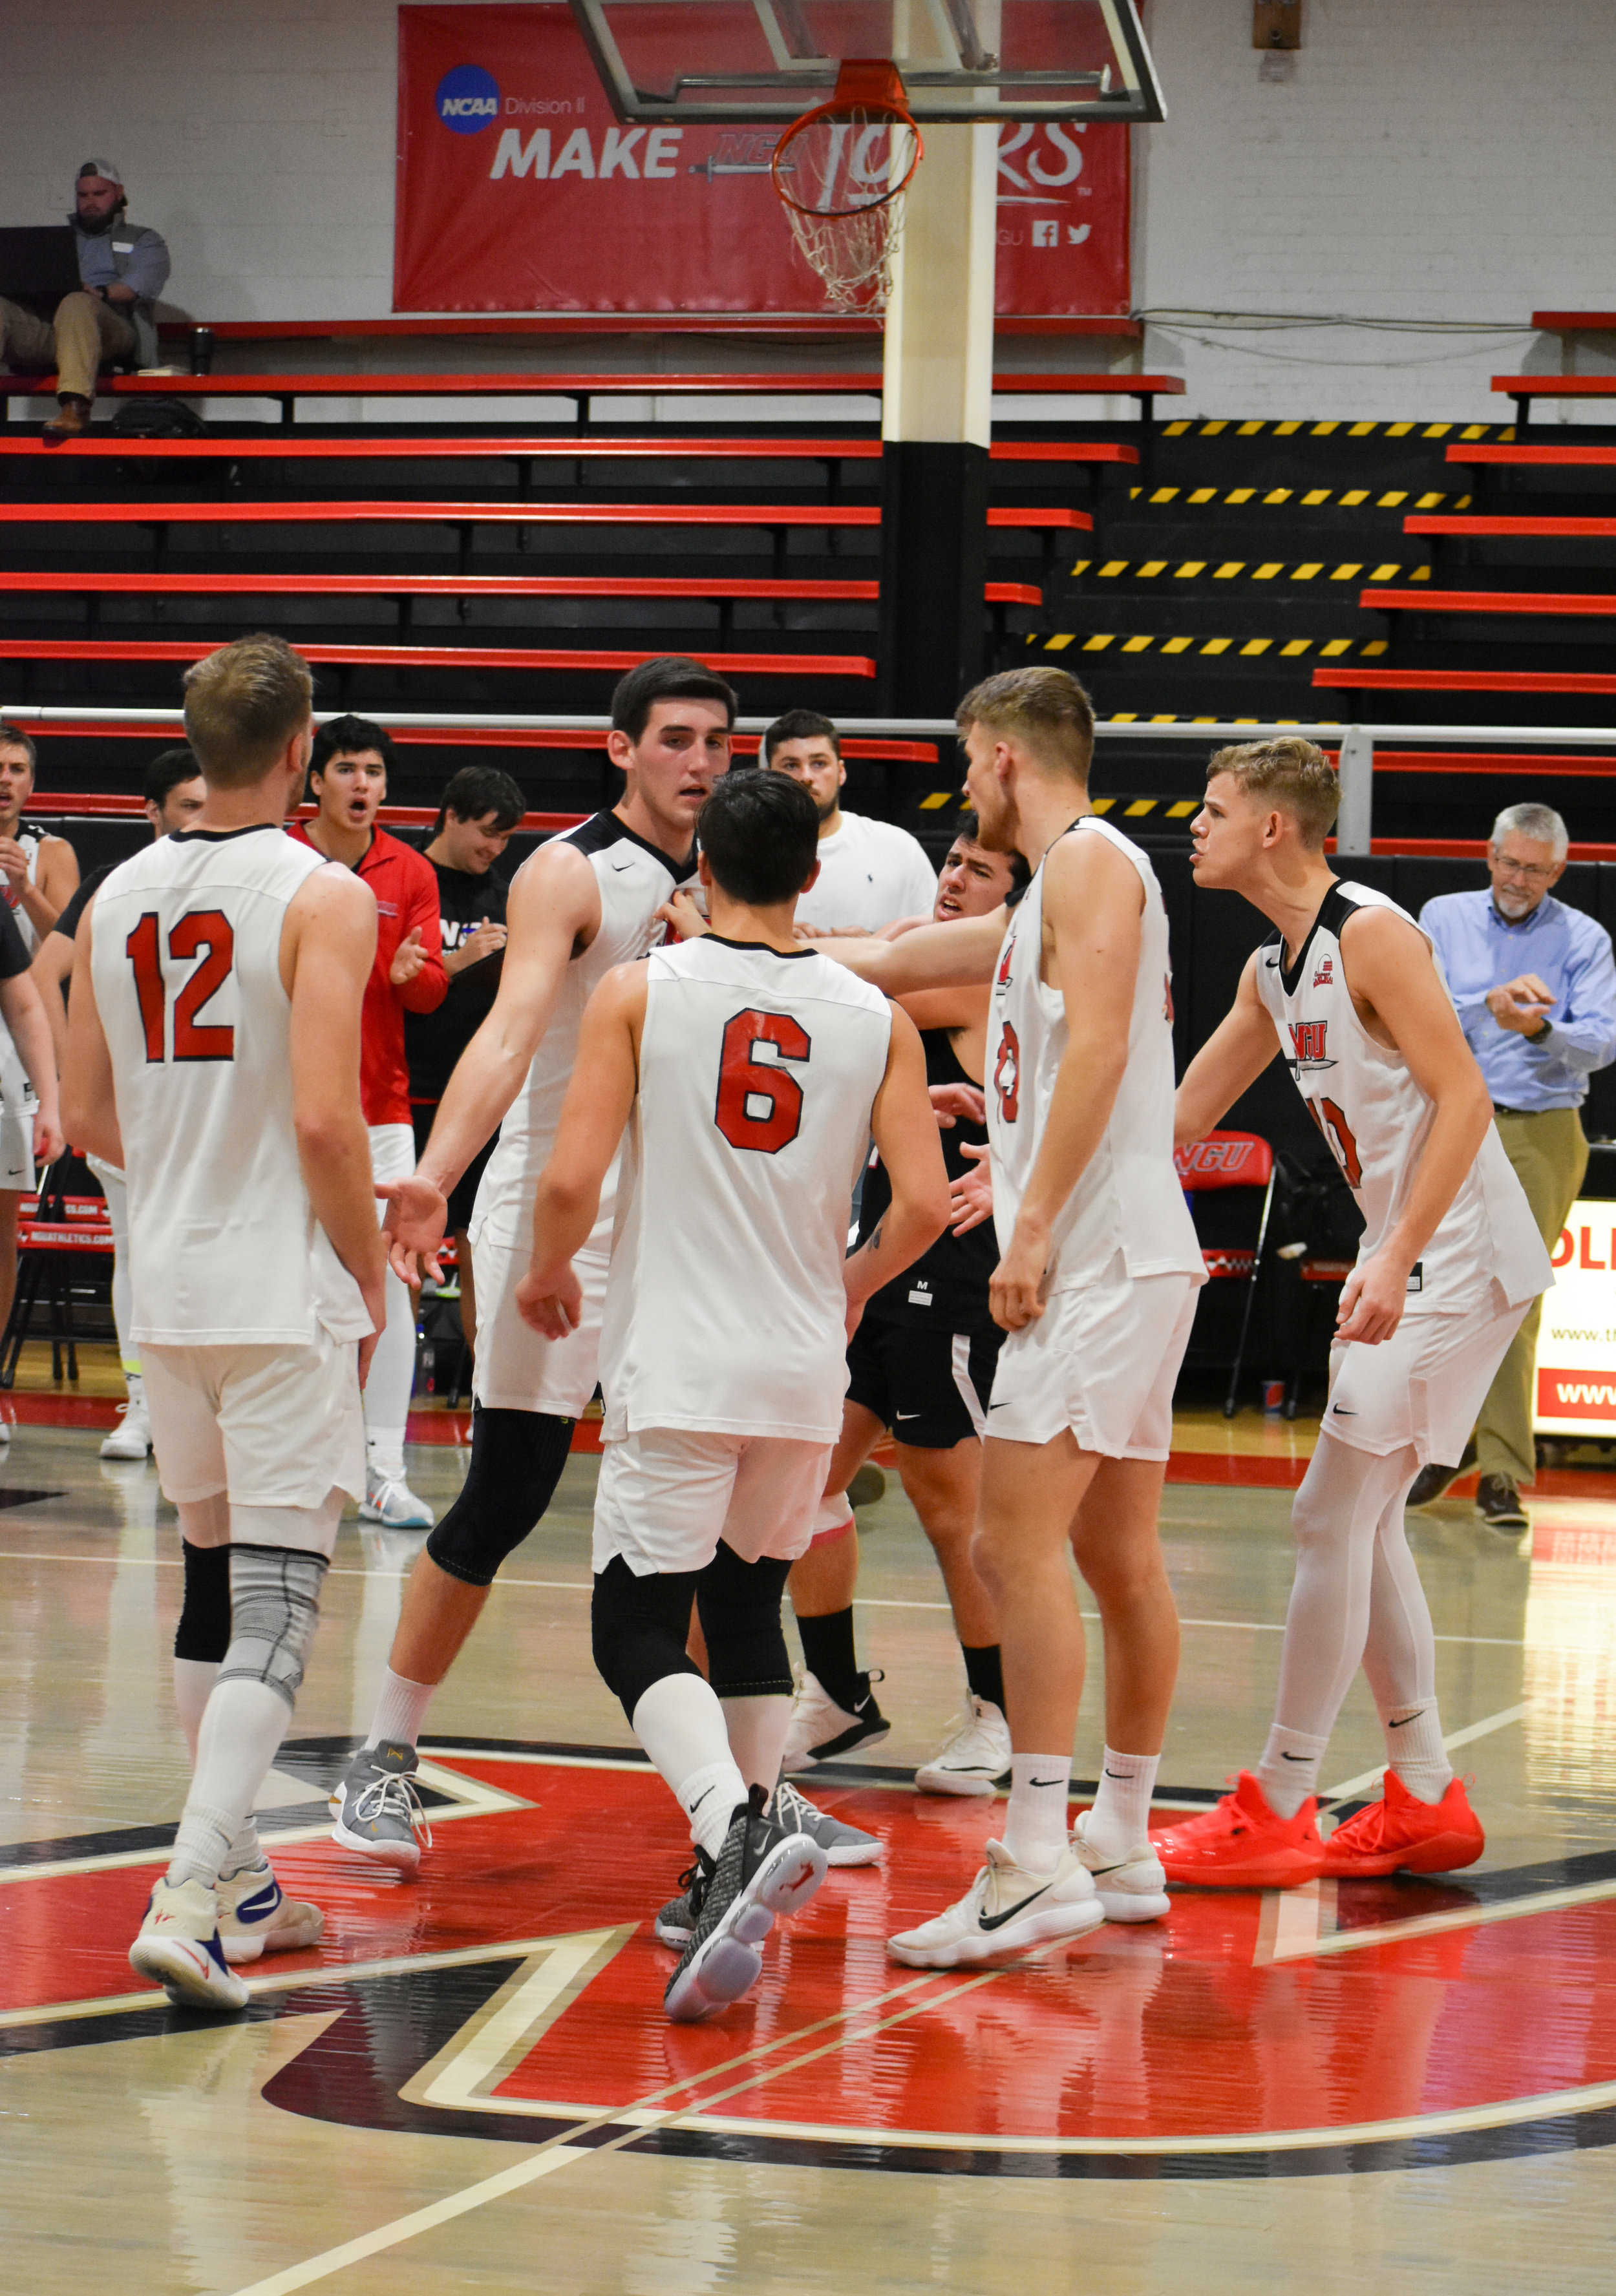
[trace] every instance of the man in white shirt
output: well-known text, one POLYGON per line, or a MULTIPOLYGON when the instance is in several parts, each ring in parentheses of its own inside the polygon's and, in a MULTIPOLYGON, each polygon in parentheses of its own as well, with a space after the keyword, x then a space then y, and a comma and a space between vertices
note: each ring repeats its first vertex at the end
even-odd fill
POLYGON ((917 840, 895 825, 841 808, 840 799, 847 776, 833 722, 816 712, 800 709, 788 711, 770 726, 762 738, 761 758, 767 767, 790 775, 807 786, 819 813, 818 878, 813 889, 799 899, 796 922, 813 934, 843 931, 873 933, 900 918, 931 915, 936 898, 938 874, 917 840))

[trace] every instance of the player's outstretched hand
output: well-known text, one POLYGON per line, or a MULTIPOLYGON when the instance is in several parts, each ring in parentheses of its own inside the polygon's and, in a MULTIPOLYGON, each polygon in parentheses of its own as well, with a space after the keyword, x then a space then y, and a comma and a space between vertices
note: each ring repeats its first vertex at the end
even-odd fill
POLYGON ((1386 1264, 1378 1255, 1353 1270, 1342 1287, 1337 1315, 1336 1341, 1341 1343, 1379 1344, 1391 1338, 1399 1325, 1406 1304, 1408 1273, 1406 1267, 1386 1264))
POLYGON ((978 1124, 985 1123, 985 1101, 983 1088, 969 1084, 948 1084, 929 1086, 929 1093, 939 1129, 954 1129, 956 1119, 962 1118, 978 1124))
POLYGON ((66 1142, 59 1118, 53 1110, 48 1112, 42 1108, 35 1116, 33 1126, 33 1153, 36 1165, 41 1168, 53 1162, 62 1153, 66 1142))
POLYGON ((964 1234, 993 1217, 993 1195, 987 1144, 964 1143, 961 1154, 974 1160, 974 1168, 956 1177, 950 1184, 950 1229, 956 1236, 964 1234))
POLYGON ((1006 1331, 1016 1331, 1040 1318, 1045 1312, 1043 1284, 1049 1256, 1047 1240, 1024 1234, 1019 1225, 989 1283, 989 1306, 993 1320, 1006 1331))
POLYGON ((553 1287, 535 1281, 531 1271, 519 1283, 516 1298, 519 1312, 529 1326, 552 1341, 570 1338, 581 1323, 582 1298, 581 1284, 570 1264, 563 1276, 553 1287))
POLYGON ((393 1271, 414 1290, 420 1287, 423 1272, 440 1283, 444 1273, 439 1255, 447 1225, 447 1200, 439 1189, 416 1174, 406 1179, 376 1185, 374 1193, 388 1207, 382 1221, 382 1232, 393 1271))
POLYGON ((687 892, 678 892, 654 912, 655 916, 668 926, 672 936, 680 941, 705 935, 710 930, 708 922, 687 892))
POLYGON ((420 928, 414 928, 399 943, 390 967, 389 979, 394 986, 404 986, 415 978, 426 962, 420 928))

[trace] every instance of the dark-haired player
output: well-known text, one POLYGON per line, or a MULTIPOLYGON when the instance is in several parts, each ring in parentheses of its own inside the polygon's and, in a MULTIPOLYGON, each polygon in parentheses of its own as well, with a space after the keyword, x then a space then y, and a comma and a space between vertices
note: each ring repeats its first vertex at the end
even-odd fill
MULTIPOLYGON (((132 1309, 129 1275, 127 1188, 122 1172, 93 1154, 86 1159, 102 1185, 113 1238, 111 1307, 127 1394, 117 1426, 103 1440, 99 1456, 111 1460, 145 1460, 152 1449, 150 1422, 144 1398, 138 1348, 130 1337, 132 1309)), ((31 968, 61 1062, 65 1051, 67 1018, 64 991, 71 972, 78 924, 96 889, 119 864, 108 863, 84 878, 41 942, 31 968)), ((205 807, 205 790, 193 753, 184 744, 161 750, 149 764, 143 783, 143 808, 156 839, 189 826, 205 807)))
MULTIPOLYGON (((355 872, 376 897, 378 946, 365 1007, 361 1088, 376 1181, 401 1179, 412 1169, 414 1150, 405 1040, 405 1015, 434 1010, 447 996, 434 872, 420 852, 376 825, 396 753, 383 726, 356 716, 325 721, 315 735, 308 788, 318 809, 311 822, 297 824, 292 834, 355 872)), ((430 1528, 432 1510, 406 1484, 404 1449, 415 1361, 415 1300, 404 1283, 389 1275, 387 1325, 378 1343, 365 1396, 368 1478, 360 1513, 394 1529, 430 1528)))
POLYGON ((593 1636, 596 1665, 689 1820, 697 1854, 686 1896, 669 1910, 685 1923, 681 1956, 665 1993, 670 2018, 696 2020, 742 1997, 759 1973, 759 1946, 777 1915, 798 1910, 824 1874, 825 1853, 794 1818, 771 1815, 792 1691, 779 1606, 789 1562, 807 1546, 841 1416, 846 1324, 878 1288, 936 1239, 948 1218, 948 1189, 915 1028, 883 996, 794 937, 794 902, 815 878, 816 812, 803 792, 773 775, 749 775, 718 783, 701 813, 700 874, 710 899, 710 932, 606 975, 585 1014, 576 1072, 534 1203, 532 1258, 517 1296, 535 1328, 564 1346, 590 1313, 577 1260, 595 1232, 603 1186, 623 1151, 601 1345, 604 1450, 595 1513, 593 1636), (859 1251, 844 1252, 851 1193, 872 1130, 891 1183, 885 1218, 859 1251), (693 1597, 701 1613, 711 1678, 703 1678, 685 1652, 693 1597))
POLYGON ((1210 760, 1205 803, 1192 826, 1196 883, 1239 891, 1276 927, 1245 965, 1232 1011, 1193 1062, 1177 1093, 1178 1138, 1199 1139, 1280 1054, 1363 1210, 1366 1226, 1356 1266, 1342 1289, 1321 1436, 1292 1509, 1298 1563, 1287 1617, 1274 1725, 1261 1759, 1211 1811, 1157 1838, 1168 1878, 1203 1885, 1287 1887, 1320 1876, 1439 1872, 1472 1864, 1485 1847, 1482 1831, 1446 1757, 1436 1696, 1433 1625, 1404 1529, 1404 1503, 1421 1466, 1457 1457, 1499 1364, 1530 1304, 1553 1281, 1547 1254, 1492 1119, 1492 1104, 1425 932, 1382 892, 1336 879, 1323 849, 1339 803, 1335 775, 1321 751, 1298 736, 1223 750, 1210 760), (1361 1662, 1376 1702, 1389 1757, 1383 1793, 1321 1842, 1317 1825, 1318 1768, 1341 1702, 1361 1662))
POLYGON ((897 825, 843 808, 840 796, 847 778, 838 729, 829 718, 800 708, 778 718, 761 737, 761 763, 803 783, 813 799, 819 818, 819 879, 799 904, 797 922, 814 934, 844 931, 874 932, 900 918, 930 914, 936 893, 936 875, 924 849, 910 833, 897 825))
POLYGON ((480 1613, 496 1570, 546 1512, 567 1458, 573 1423, 594 1395, 612 1210, 608 1185, 595 1234, 578 1260, 589 1304, 578 1330, 561 1342, 540 1337, 519 1315, 514 1296, 530 1250, 533 1196, 578 1053, 578 1029, 592 989, 615 965, 641 957, 663 934, 657 911, 677 888, 693 883, 695 818, 728 764, 736 697, 726 680, 689 657, 649 660, 621 678, 613 694, 609 756, 626 775, 621 800, 530 855, 510 883, 501 978, 493 1007, 451 1074, 413 1180, 390 1188, 387 1218, 397 1273, 433 1254, 444 1234, 447 1199, 497 1129, 500 1136, 479 1188, 470 1232, 480 1296, 470 1466, 463 1490, 431 1534, 412 1572, 367 1738, 332 1796, 337 1841, 408 1873, 419 1865, 413 1789, 416 1742, 432 1697, 480 1613))
MULTIPOLYGON (((499 984, 506 936, 507 884, 493 873, 526 808, 521 790, 510 775, 495 767, 476 766, 460 769, 447 783, 424 857, 437 873, 444 966, 450 986, 444 1002, 429 1013, 406 1013, 405 1034, 416 1153, 425 1150, 441 1097, 457 1060, 492 1008, 499 984)), ((463 1326, 468 1345, 475 1345, 475 1276, 467 1232, 481 1174, 492 1148, 491 1141, 463 1173, 447 1205, 447 1234, 455 1240, 463 1326)))

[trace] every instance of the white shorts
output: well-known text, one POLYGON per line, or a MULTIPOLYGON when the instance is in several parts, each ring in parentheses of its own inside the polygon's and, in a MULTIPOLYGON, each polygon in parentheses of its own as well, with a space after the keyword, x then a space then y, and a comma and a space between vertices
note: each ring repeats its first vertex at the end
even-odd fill
POLYGON ((1040 1319, 1007 1337, 999 1355, 988 1414, 988 1438, 1043 1445, 1070 1428, 1081 1450, 1112 1457, 1165 1462, 1171 1449, 1173 1392, 1194 1319, 1198 1285, 1193 1275, 1168 1274, 1129 1279, 1118 1259, 1101 1278, 1081 1288, 1054 1294, 1040 1319))
POLYGON ((29 1193, 36 1187, 37 1177, 32 1150, 34 1121, 38 1102, 13 1041, 0 1029, 0 1191, 29 1193))
MULTIPOLYGON (((380 1183, 408 1178, 415 1169, 416 1157, 413 1126, 407 1123, 369 1126, 367 1129, 373 1180, 380 1183)), ((376 1201, 379 1219, 385 1219, 389 1206, 379 1197, 376 1201)))
POLYGON ((473 1399, 482 1406, 578 1418, 594 1396, 597 1382, 601 1331, 609 1259, 591 1250, 579 1254, 573 1264, 584 1292, 580 1326, 564 1341, 549 1341, 523 1321, 517 1306, 515 1292, 529 1264, 530 1251, 503 1247, 488 1239, 486 1231, 472 1242, 476 1290, 477 1334, 472 1387, 473 1399))
POLYGON ((145 1342, 141 1355, 162 1492, 176 1505, 226 1493, 234 1505, 317 1508, 334 1487, 357 1498, 365 1493, 365 1450, 356 1345, 317 1329, 312 1344, 179 1347, 145 1342))
POLYGON ((1527 1311, 1527 1306, 1487 1306, 1468 1316, 1406 1316, 1390 1340, 1375 1346, 1354 1341, 1332 1349, 1329 1400, 1320 1428, 1354 1447, 1382 1456, 1412 1446, 1422 1465, 1458 1464, 1495 1374, 1527 1311))
POLYGON ((597 1575, 620 1554, 636 1576, 700 1570, 713 1559, 720 1537, 742 1561, 796 1560, 810 1543, 833 1447, 798 1439, 686 1430, 645 1430, 604 1447, 594 1516, 593 1569, 597 1575))

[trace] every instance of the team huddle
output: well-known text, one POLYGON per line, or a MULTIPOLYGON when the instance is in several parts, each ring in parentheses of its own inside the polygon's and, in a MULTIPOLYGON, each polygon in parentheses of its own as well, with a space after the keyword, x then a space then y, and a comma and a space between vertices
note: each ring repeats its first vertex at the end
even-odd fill
POLYGON ((1192 832, 1196 883, 1240 891, 1276 928, 1245 968, 1233 1009, 1174 1088, 1168 917, 1149 858, 1088 805, 1093 712, 1067 672, 1040 668, 990 676, 959 705, 972 821, 928 906, 881 935, 803 933, 797 906, 819 878, 822 818, 810 773, 730 771, 734 693, 694 660, 646 661, 619 684, 609 743, 623 798, 533 853, 511 882, 499 988, 449 1078, 412 1174, 375 1175, 359 1093, 361 1010, 376 950, 377 899, 358 875, 283 832, 304 788, 312 738, 308 671, 277 638, 226 646, 186 675, 186 729, 207 797, 201 813, 102 879, 77 926, 62 1086, 66 1135, 127 1182, 130 1309, 157 1460, 185 1544, 175 1691, 194 1768, 172 1857, 130 1951, 133 1966, 189 2006, 242 2006, 239 1964, 317 1941, 324 1915, 281 1892, 251 1815, 295 1706, 344 1502, 366 1495, 363 1379, 403 1286, 436 1274, 455 1193, 493 1142, 468 1216, 478 1316, 470 1469, 411 1572, 368 1734, 332 1793, 336 1841, 408 1876, 422 1857, 416 1753, 433 1695, 473 1629, 499 1568, 545 1514, 597 1386, 604 1414, 592 1553, 595 1662, 687 1822, 693 1852, 653 1929, 673 1955, 666 2014, 704 2019, 748 1993, 773 1925, 882 1844, 819 1808, 793 1779, 886 1731, 851 1633, 857 1551, 848 1484, 884 1431, 943 1573, 966 1674, 963 1724, 915 1782, 921 1792, 1009 1796, 1000 1833, 959 1900, 888 1941, 898 1962, 947 1968, 1169 1916, 1169 1882, 1246 1888, 1469 1865, 1484 1836, 1442 1749, 1431 1622, 1402 1522, 1420 1469, 1454 1457, 1550 1265, 1426 935, 1384 896, 1335 879, 1323 851, 1337 800, 1331 767, 1300 738, 1219 751, 1192 832), (1326 1414, 1292 1513, 1298 1551, 1274 1723, 1260 1759, 1211 1811, 1153 1835, 1147 1823, 1177 1671, 1178 1621, 1157 1534, 1176 1385, 1205 1270, 1173 1152, 1207 1132, 1280 1055, 1364 1212, 1362 1250, 1342 1292, 1326 1414), (1320 1835, 1319 1761, 1360 1663, 1387 1737, 1384 1796, 1320 1835), (1068 1810, 1085 1652, 1071 1562, 1096 1597, 1104 1643, 1104 1758, 1092 1808, 1068 1810), (781 1614, 789 1587, 808 1669, 795 1688, 781 1614))

